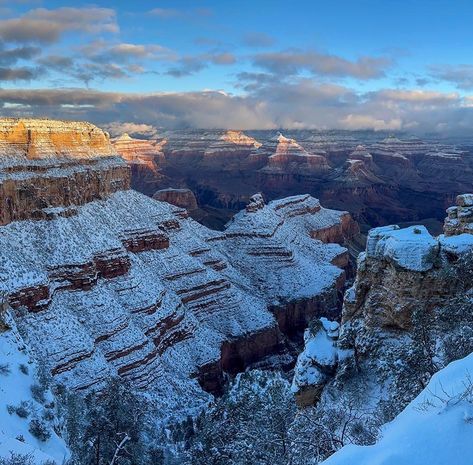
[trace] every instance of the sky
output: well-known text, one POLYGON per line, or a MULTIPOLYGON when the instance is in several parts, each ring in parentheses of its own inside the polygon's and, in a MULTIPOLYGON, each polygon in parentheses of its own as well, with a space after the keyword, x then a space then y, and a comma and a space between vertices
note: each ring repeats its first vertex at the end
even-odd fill
POLYGON ((154 133, 161 128, 211 128, 266 129, 283 128, 404 130, 420 133, 467 134, 473 129, 473 2, 460 0, 331 0, 288 0, 130 1, 67 2, 59 0, 0 0, 0 114, 4 116, 41 116, 92 121, 117 134, 124 131, 140 134, 154 133))

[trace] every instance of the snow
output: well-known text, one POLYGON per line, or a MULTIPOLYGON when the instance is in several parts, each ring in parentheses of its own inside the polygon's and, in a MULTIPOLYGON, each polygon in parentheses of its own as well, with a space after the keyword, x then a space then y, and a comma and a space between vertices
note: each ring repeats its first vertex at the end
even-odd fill
POLYGON ((471 206, 473 206, 473 193, 468 193, 464 194, 458 195, 456 201, 457 205, 466 207, 471 206))
POLYGON ((439 239, 442 249, 447 252, 457 255, 465 253, 473 249, 473 234, 464 233, 459 235, 453 236, 448 236, 440 235, 439 239))
POLYGON ((223 341, 274 328, 278 325, 268 305, 283 305, 298 298, 312 298, 331 291, 343 271, 331 262, 347 250, 337 244, 327 244, 311 238, 310 232, 325 227, 339 224, 342 213, 321 208, 317 200, 309 196, 299 196, 271 203, 254 213, 241 212, 225 232, 212 231, 190 219, 179 216, 180 209, 130 190, 113 193, 107 200, 99 200, 77 207, 76 215, 36 221, 16 221, 2 227, 0 237, 0 290, 10 293, 41 284, 49 287, 51 298, 49 305, 41 311, 18 315, 17 322, 35 353, 53 369, 59 368, 55 380, 71 388, 99 387, 105 378, 128 366, 135 366, 127 375, 156 396, 163 412, 188 411, 199 408, 211 397, 202 391, 195 377, 198 368, 219 359, 223 341), (128 273, 109 279, 98 278, 88 290, 75 290, 62 288, 66 283, 53 277, 56 270, 75 269, 94 260, 94 256, 105 253, 130 260, 128 273), (170 241, 169 248, 131 253, 125 249, 122 239, 145 231, 160 232, 159 226, 166 220, 178 221, 180 229, 167 231, 170 241), (147 314, 146 308, 157 308, 147 314))
POLYGON ((413 271, 426 271, 432 268, 434 260, 438 254, 439 250, 439 242, 434 238, 430 234, 424 226, 419 225, 401 229, 397 226, 391 226, 372 229, 368 234, 367 249, 367 256, 386 259, 403 268, 413 271))
POLYGON ((302 387, 317 385, 325 382, 326 376, 322 369, 333 367, 337 364, 337 351, 334 340, 338 335, 339 323, 330 321, 325 318, 320 318, 321 326, 314 336, 308 328, 304 334, 304 339, 305 345, 304 349, 298 357, 291 389, 292 392, 298 392, 302 387))
POLYGON ((445 465, 471 465, 473 455, 473 396, 471 392, 465 395, 467 388, 471 386, 471 374, 473 370, 473 353, 466 358, 453 362, 433 376, 427 387, 392 421, 383 428, 382 437, 375 445, 365 446, 347 445, 323 463, 325 465, 445 465))
MULTIPOLYGON (((29 432, 29 422, 36 411, 39 417, 45 410, 44 406, 33 399, 30 387, 38 383, 37 376, 37 367, 28 351, 27 347, 18 333, 13 322, 9 317, 8 323, 13 328, 0 334, 0 358, 1 364, 8 364, 10 370, 9 374, 0 374, 0 457, 10 457, 10 451, 20 454, 32 454, 36 463, 41 463, 47 460, 52 460, 61 465, 64 459, 69 458, 69 452, 63 440, 51 429, 51 438, 44 442, 37 439, 29 432), (7 406, 18 406, 22 401, 29 402, 32 413, 25 419, 20 417, 15 413, 9 414, 7 406), (27 367, 27 374, 20 370, 20 365, 27 367), (17 440, 22 436, 24 441, 17 440)), ((46 391, 47 402, 53 400, 51 392, 46 391)))

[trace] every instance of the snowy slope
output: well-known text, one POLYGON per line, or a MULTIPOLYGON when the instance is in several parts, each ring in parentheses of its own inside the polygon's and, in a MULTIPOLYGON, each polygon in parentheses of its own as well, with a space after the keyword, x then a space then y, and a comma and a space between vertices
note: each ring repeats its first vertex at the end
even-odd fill
POLYGON ((473 458, 473 390, 471 376, 473 369, 473 353, 463 359, 453 362, 433 376, 427 387, 393 421, 385 426, 381 440, 373 446, 363 446, 347 445, 323 463, 327 465, 438 465, 471 465, 473 458))
POLYGON ((27 347, 18 333, 12 320, 9 320, 12 329, 0 333, 0 364, 2 368, 0 376, 0 458, 9 457, 11 451, 18 454, 30 455, 35 459, 35 463, 41 463, 48 460, 61 464, 69 455, 67 448, 63 440, 57 436, 53 429, 55 419, 44 421, 50 438, 43 441, 38 439, 29 431, 32 418, 42 418, 54 411, 54 408, 46 408, 45 405, 53 406, 54 399, 49 390, 44 393, 45 401, 41 403, 33 398, 31 386, 38 386, 37 367, 30 355, 27 347), (23 418, 15 412, 11 412, 13 407, 17 407, 23 404, 29 413, 27 418, 23 418))

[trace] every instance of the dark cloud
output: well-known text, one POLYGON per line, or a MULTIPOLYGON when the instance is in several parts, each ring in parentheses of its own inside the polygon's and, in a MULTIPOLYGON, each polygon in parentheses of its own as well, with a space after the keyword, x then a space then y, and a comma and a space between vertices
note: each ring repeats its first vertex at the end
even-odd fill
POLYGON ((244 35, 243 39, 243 43, 248 46, 257 48, 258 47, 268 47, 275 44, 274 38, 264 33, 256 32, 252 32, 254 33, 249 33, 244 35))
POLYGON ((20 60, 28 60, 33 58, 41 54, 41 50, 39 47, 29 46, 24 46, 13 48, 5 48, 3 44, 0 41, 0 65, 11 65, 16 63, 20 60))
POLYGON ((431 74, 434 78, 450 82, 454 84, 457 88, 465 90, 469 90, 473 89, 473 65, 465 64, 455 66, 447 65, 439 65, 431 67, 431 74))
POLYGON ((41 73, 41 69, 35 68, 26 67, 10 68, 0 67, 0 81, 29 81, 38 78, 41 73))
POLYGON ((74 67, 74 59, 68 56, 54 55, 47 55, 37 60, 39 64, 48 69, 59 71, 66 73, 74 67))
POLYGON ((191 75, 196 73, 207 67, 208 63, 201 57, 197 57, 187 56, 189 57, 184 57, 178 60, 176 64, 170 67, 165 73, 166 74, 174 77, 179 78, 191 75))
POLYGON ((120 124, 135 125, 129 128, 165 127, 170 128, 194 127, 199 128, 218 128, 263 129, 283 127, 289 128, 352 129, 397 129, 421 131, 441 131, 447 133, 461 133, 473 126, 473 99, 450 93, 389 89, 361 94, 344 86, 329 84, 318 84, 308 79, 270 84, 245 97, 230 95, 217 91, 155 94, 136 94, 98 91, 83 89, 33 90, 0 89, 0 103, 3 114, 14 116, 27 115, 45 115, 56 118, 85 119, 100 125, 112 125, 117 131, 120 124))
POLYGON ((288 50, 290 51, 263 53, 255 55, 253 59, 254 65, 276 74, 283 75, 295 75, 305 71, 321 76, 348 77, 352 77, 360 79, 369 79, 383 77, 386 71, 392 64, 391 58, 383 57, 370 57, 364 56, 359 58, 355 61, 351 61, 334 55, 320 53, 312 51, 300 51, 288 50))
POLYGON ((175 64, 168 69, 165 74, 178 78, 188 76, 196 73, 208 67, 210 63, 216 65, 230 65, 236 63, 237 59, 233 54, 226 52, 220 53, 210 53, 183 57, 177 60, 175 64))
POLYGON ((240 88, 248 92, 254 92, 269 85, 277 83, 281 81, 280 77, 273 74, 267 73, 241 72, 236 75, 237 81, 238 82, 234 85, 238 88, 240 88))
POLYGON ((109 32, 118 32, 118 27, 114 10, 106 8, 90 7, 92 8, 80 8, 64 7, 52 10, 41 8, 32 9, 19 17, 0 20, 0 38, 6 41, 13 42, 28 42, 51 43, 58 41, 61 35, 67 32, 84 32, 88 33, 109 32))
POLYGON ((416 85, 422 87, 423 87, 430 83, 431 82, 430 79, 422 77, 418 77, 417 79, 416 77, 416 85))

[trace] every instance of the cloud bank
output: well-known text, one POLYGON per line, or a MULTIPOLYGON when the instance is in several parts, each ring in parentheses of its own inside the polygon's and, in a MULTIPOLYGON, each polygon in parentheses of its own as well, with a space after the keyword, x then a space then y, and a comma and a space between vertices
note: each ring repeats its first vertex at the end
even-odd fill
POLYGON ((455 93, 445 94, 419 90, 413 91, 389 89, 361 94, 347 87, 324 84, 317 85, 307 79, 291 84, 272 84, 245 96, 237 96, 215 91, 174 93, 150 93, 146 94, 111 92, 103 92, 85 89, 29 90, 0 89, 1 113, 10 116, 45 116, 57 118, 84 119, 110 127, 110 121, 116 129, 121 124, 135 132, 149 132, 157 128, 224 128, 259 129, 290 128, 404 130, 423 132, 437 131, 451 134, 464 132, 473 125, 473 98, 461 96, 455 93))

